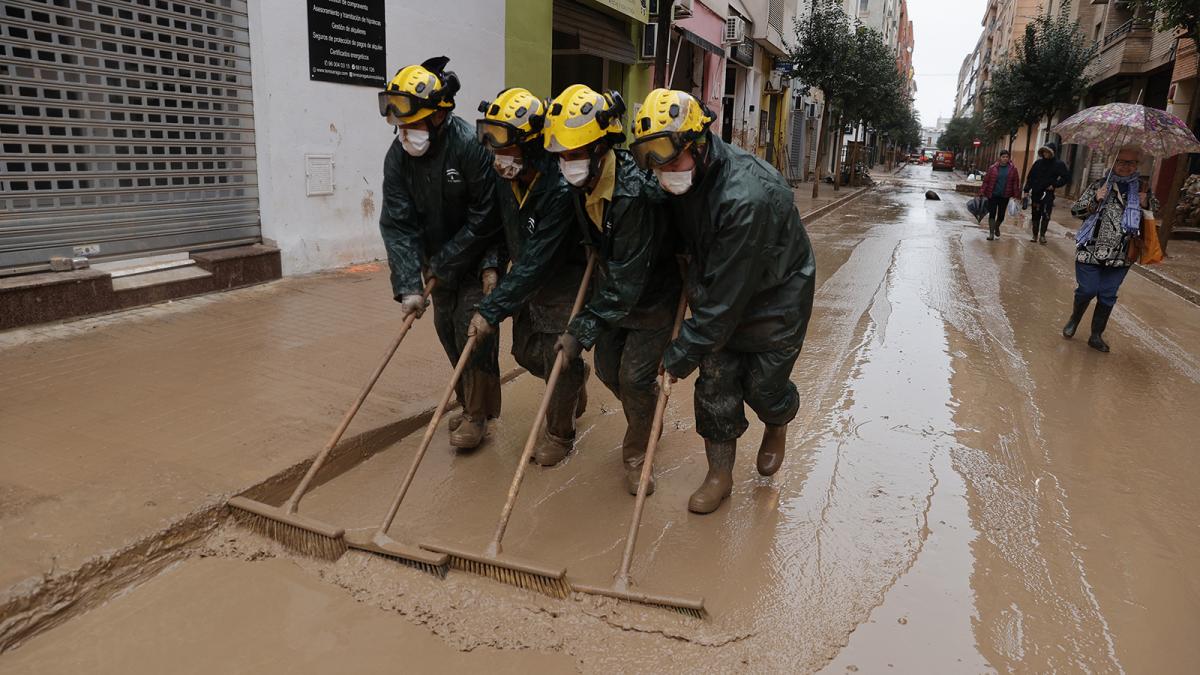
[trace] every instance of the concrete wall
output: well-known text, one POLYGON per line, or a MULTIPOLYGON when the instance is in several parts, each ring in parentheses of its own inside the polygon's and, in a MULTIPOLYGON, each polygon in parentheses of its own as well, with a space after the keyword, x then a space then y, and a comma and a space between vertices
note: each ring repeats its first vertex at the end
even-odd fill
POLYGON ((505 87, 525 87, 538 96, 549 97, 559 92, 550 92, 552 80, 552 46, 553 0, 506 0, 505 61, 505 87))
MULTIPOLYGON (((281 248, 284 275, 295 275, 385 256, 378 230, 383 160, 393 131, 377 113, 376 88, 310 81, 308 75, 306 3, 293 0, 264 0, 249 3, 249 15, 260 204, 263 236, 281 248), (333 154, 335 194, 306 198, 304 154, 333 154)), ((444 54, 451 58, 450 65, 464 85, 457 98, 459 114, 473 121, 477 103, 502 88, 505 81, 505 3, 494 0, 459 0, 441 4, 408 0, 386 0, 387 57, 389 76, 402 66, 444 54)))

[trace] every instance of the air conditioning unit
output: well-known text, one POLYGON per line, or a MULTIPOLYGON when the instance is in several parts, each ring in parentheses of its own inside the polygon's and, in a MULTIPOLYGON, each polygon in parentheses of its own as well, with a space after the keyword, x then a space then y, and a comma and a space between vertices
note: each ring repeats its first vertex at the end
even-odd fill
POLYGON ((643 30, 640 51, 640 55, 643 60, 652 60, 656 58, 657 50, 657 22, 649 22, 643 30))
POLYGON ((683 19, 692 17, 694 8, 694 0, 675 0, 673 8, 673 17, 676 19, 683 19))
POLYGON ((722 43, 726 45, 742 43, 746 37, 746 22, 740 17, 732 16, 725 19, 725 26, 722 39, 722 43))
POLYGON ((769 75, 767 81, 767 90, 773 92, 780 92, 783 88, 783 73, 780 71, 772 71, 769 75))

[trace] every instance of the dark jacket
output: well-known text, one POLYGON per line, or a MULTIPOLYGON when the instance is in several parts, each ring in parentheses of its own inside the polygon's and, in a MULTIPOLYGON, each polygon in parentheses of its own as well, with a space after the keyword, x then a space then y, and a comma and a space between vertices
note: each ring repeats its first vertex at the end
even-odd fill
POLYGON ((1038 150, 1039 157, 1030 168, 1024 187, 1024 192, 1041 192, 1052 186, 1057 189, 1066 185, 1070 179, 1071 174, 1069 169, 1065 163, 1057 157, 1057 144, 1049 143, 1038 150), (1048 159, 1040 157, 1042 150, 1049 150, 1053 155, 1048 159))
POLYGON ((614 196, 604 215, 602 229, 595 227, 584 209, 584 194, 577 190, 573 201, 577 222, 582 231, 585 243, 594 249, 598 256, 591 296, 586 306, 570 323, 569 332, 588 348, 594 345, 601 331, 611 328, 660 328, 664 317, 670 317, 678 301, 682 283, 675 258, 676 248, 664 210, 664 196, 655 179, 637 167, 629 151, 615 150, 616 165, 614 196))
POLYGON ((760 352, 802 345, 813 307, 816 265, 811 245, 794 202, 792 189, 778 171, 759 158, 710 134, 707 166, 697 184, 685 194, 670 200, 671 214, 691 257, 688 272, 688 295, 692 314, 665 355, 665 367, 675 376, 684 377, 696 367, 703 355, 727 348, 735 351, 760 352))
POLYGON ((511 182, 496 176, 496 204, 503 230, 506 249, 514 263, 494 291, 479 304, 478 311, 489 323, 495 325, 526 307, 531 311, 533 326, 560 333, 564 328, 586 265, 586 254, 575 219, 572 190, 562 177, 556 161, 544 156, 535 160, 539 173, 522 203, 518 201, 511 182))
MULTIPOLYGON (((1003 190, 1002 197, 1011 198, 1020 196, 1020 180, 1019 169, 1010 161, 1008 168, 1007 180, 1003 190)), ((986 198, 993 198, 1000 169, 999 162, 995 162, 988 170, 982 182, 980 194, 986 198)))
POLYGON ((409 157, 398 138, 391 144, 384 162, 383 203, 380 218, 380 228, 388 256, 393 293, 396 300, 422 291, 421 268, 426 264, 443 290, 455 288, 463 274, 478 274, 483 268, 499 266, 499 230, 493 208, 495 184, 491 153, 476 140, 474 130, 461 118, 451 115, 423 157, 409 157))

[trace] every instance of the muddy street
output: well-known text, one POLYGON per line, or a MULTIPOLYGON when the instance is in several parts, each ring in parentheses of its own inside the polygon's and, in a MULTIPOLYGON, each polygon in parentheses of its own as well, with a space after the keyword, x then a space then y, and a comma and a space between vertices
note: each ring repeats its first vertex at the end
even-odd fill
MULTIPOLYGON (((227 521, 167 570, 0 656, 0 672, 311 672, 319 668, 394 673, 400 663, 430 669, 509 671, 999 672, 1191 672, 1200 661, 1200 529, 1200 464, 1194 456, 1200 421, 1190 410, 1200 391, 1200 308, 1131 273, 1108 330, 1109 355, 1088 349, 1084 333, 1069 342, 1058 333, 1071 308, 1073 242, 1056 222, 1047 245, 1029 243, 1025 220, 1009 221, 995 243, 969 217, 951 176, 911 166, 809 227, 819 272, 813 321, 793 378, 802 396, 783 468, 770 479, 756 474, 753 455, 763 427, 755 419, 740 443, 732 497, 711 516, 688 513, 687 497, 705 476, 704 452, 693 427, 691 377, 673 391, 633 571, 638 588, 705 598, 707 621, 579 594, 559 601, 452 569, 445 581, 353 550, 334 563, 303 559, 227 521), (924 199, 931 185, 942 201, 924 199)), ((607 584, 619 562, 633 502, 623 487, 620 444, 625 425, 617 401, 593 378, 576 452, 553 469, 531 466, 504 543, 507 553, 566 568, 569 580, 607 584)), ((504 409, 483 448, 455 455, 440 429, 390 532, 396 540, 483 548, 490 537, 544 385, 526 374, 504 384, 504 409)), ((353 531, 370 531, 382 517, 420 439, 420 430, 325 481, 303 501, 302 512, 353 531)), ((1055 217, 1073 230, 1063 199, 1055 217)))

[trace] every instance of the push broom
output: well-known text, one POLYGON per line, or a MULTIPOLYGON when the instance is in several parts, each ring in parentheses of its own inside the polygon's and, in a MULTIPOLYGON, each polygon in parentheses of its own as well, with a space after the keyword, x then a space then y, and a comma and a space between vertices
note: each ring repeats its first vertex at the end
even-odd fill
MULTIPOLYGON (((546 388, 507 495, 493 538, 482 552, 434 544, 421 544, 423 548, 449 556, 450 565, 456 569, 486 576, 524 589, 536 591, 558 598, 566 598, 570 590, 565 578, 565 567, 549 567, 512 557, 503 552, 502 542, 521 485, 544 423, 550 402, 565 362, 563 353, 559 352, 547 379, 546 388)), ((581 310, 595 264, 595 253, 589 253, 587 265, 571 311, 572 318, 581 310)))
POLYGON ((470 335, 456 364, 454 372, 430 421, 408 470, 400 485, 388 511, 379 527, 369 535, 346 535, 346 543, 351 548, 377 554, 443 578, 449 569, 448 556, 443 553, 432 552, 391 538, 387 533, 393 522, 437 429, 451 397, 476 344, 477 336, 470 335))
MULTIPOLYGON (((632 517, 620 566, 612 586, 595 586, 572 584, 573 589, 580 592, 611 597, 621 600, 670 609, 688 616, 703 619, 706 614, 702 598, 690 598, 637 591, 633 589, 629 572, 644 509, 655 454, 663 427, 665 412, 670 393, 670 379, 660 365, 660 389, 650 435, 644 459, 632 517)), ((678 336, 686 307, 686 292, 680 298, 675 319, 672 337, 678 336)))
MULTIPOLYGON (((328 442, 314 459, 301 481, 284 504, 278 508, 243 496, 233 497, 228 504, 239 522, 299 553, 315 557, 335 560, 345 552, 344 529, 298 514, 299 502, 345 432, 414 323, 417 313, 411 313, 404 319, 400 332, 389 346, 383 359, 375 369, 328 442)), ((424 288, 423 296, 427 301, 436 283, 432 278, 424 288)))

